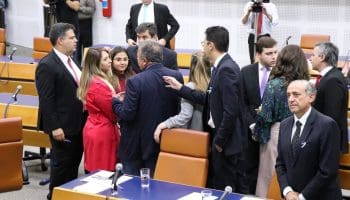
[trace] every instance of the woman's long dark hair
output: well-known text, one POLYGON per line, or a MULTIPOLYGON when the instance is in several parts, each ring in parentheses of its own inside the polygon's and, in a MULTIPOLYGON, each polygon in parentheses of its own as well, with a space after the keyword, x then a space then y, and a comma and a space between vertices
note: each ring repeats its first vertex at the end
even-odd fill
POLYGON ((300 47, 296 45, 286 45, 281 51, 278 55, 276 65, 277 66, 273 67, 270 75, 270 80, 279 77, 284 77, 286 82, 286 86, 291 82, 294 80, 302 79, 307 80, 309 80, 309 77, 308 64, 304 53, 300 47))

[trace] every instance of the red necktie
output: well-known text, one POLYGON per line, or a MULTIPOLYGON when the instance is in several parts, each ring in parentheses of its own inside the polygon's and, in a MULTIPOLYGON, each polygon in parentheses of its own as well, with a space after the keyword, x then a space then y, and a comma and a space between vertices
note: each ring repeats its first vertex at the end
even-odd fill
POLYGON ((317 76, 315 84, 316 88, 319 84, 320 80, 322 76, 321 75, 317 75, 317 76))
POLYGON ((69 66, 73 72, 75 82, 76 82, 79 87, 79 80, 77 75, 73 67, 71 62, 71 58, 69 57, 68 56, 68 61, 67 61, 69 66))
POLYGON ((262 26, 263 14, 261 11, 258 16, 257 32, 257 36, 258 34, 259 36, 262 31, 262 26))

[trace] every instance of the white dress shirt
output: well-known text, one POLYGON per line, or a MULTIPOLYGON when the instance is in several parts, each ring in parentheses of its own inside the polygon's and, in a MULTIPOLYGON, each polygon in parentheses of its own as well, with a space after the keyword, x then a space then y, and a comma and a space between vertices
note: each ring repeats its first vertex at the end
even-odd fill
MULTIPOLYGON (((275 4, 271 3, 263 3, 266 9, 266 12, 273 17, 271 22, 268 17, 265 15, 263 15, 262 26, 261 32, 260 35, 269 34, 273 33, 272 32, 272 27, 277 25, 278 23, 278 13, 275 4)), ((255 34, 254 27, 255 27, 254 23, 255 19, 255 15, 254 12, 251 12, 247 22, 245 25, 247 26, 247 32, 255 34)), ((252 3, 253 2, 247 2, 244 8, 244 13, 247 13, 249 8, 252 3)))
POLYGON ((153 0, 151 3, 147 5, 143 4, 141 7, 138 17, 138 25, 141 25, 139 24, 147 22, 150 23, 155 23, 154 9, 154 5, 153 0))
POLYGON ((75 81, 75 73, 77 77, 79 82, 80 82, 81 73, 82 73, 78 66, 77 66, 73 60, 71 63, 73 67, 74 71, 74 73, 71 67, 69 66, 68 61, 68 56, 60 52, 54 48, 53 49, 54 51, 59 58, 64 64, 67 70, 69 71, 75 81))

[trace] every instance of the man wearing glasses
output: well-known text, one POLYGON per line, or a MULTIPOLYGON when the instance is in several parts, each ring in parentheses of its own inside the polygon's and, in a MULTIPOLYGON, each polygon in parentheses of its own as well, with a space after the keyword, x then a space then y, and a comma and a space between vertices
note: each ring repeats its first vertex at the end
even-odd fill
POLYGON ((210 62, 213 65, 212 76, 206 93, 194 90, 182 85, 172 77, 163 77, 168 86, 178 91, 179 95, 196 103, 204 105, 203 118, 204 130, 210 132, 212 137, 211 156, 211 165, 212 169, 208 185, 210 187, 223 190, 227 186, 231 186, 234 192, 246 193, 241 186, 240 181, 242 173, 240 166, 242 155, 247 143, 243 123, 243 98, 241 88, 242 88, 240 71, 239 67, 227 52, 229 45, 229 34, 226 28, 218 26, 206 28, 205 34, 206 38, 202 43, 204 55, 208 57, 210 62))

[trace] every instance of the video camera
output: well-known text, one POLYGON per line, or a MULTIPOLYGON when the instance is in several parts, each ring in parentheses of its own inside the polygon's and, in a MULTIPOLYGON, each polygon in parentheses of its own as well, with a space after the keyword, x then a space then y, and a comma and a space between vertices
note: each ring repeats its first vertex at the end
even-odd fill
POLYGON ((264 0, 261 2, 258 0, 251 0, 253 3, 252 7, 252 11, 256 13, 262 12, 262 8, 261 3, 268 3, 271 1, 269 0, 264 0))

